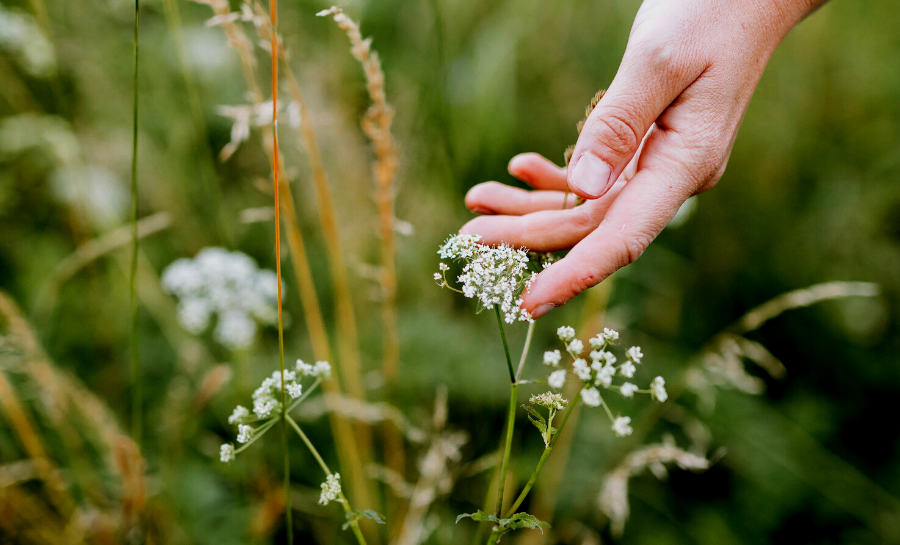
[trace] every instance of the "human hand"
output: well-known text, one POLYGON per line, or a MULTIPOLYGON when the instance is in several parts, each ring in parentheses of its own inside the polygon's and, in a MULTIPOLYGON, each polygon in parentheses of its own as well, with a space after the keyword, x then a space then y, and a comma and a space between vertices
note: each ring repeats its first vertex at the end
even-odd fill
POLYGON ((542 272, 523 296, 523 307, 537 318, 636 260, 673 217, 686 199, 714 186, 724 172, 740 123, 769 57, 790 29, 820 2, 810 0, 645 0, 638 12, 620 68, 607 93, 590 114, 578 138, 568 169, 560 168, 537 154, 516 155, 509 164, 510 173, 535 188, 531 192, 488 181, 469 190, 465 202, 472 211, 485 215, 468 222, 460 232, 481 235, 483 244, 507 243, 537 251, 556 251, 572 248, 568 255, 542 272), (563 211, 565 187, 588 201, 574 209, 575 195, 570 195, 563 211))

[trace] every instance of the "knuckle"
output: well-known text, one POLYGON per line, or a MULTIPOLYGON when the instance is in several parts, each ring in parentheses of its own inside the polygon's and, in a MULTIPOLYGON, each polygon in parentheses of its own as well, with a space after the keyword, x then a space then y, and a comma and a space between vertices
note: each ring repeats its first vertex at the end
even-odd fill
POLYGON ((616 254, 618 259, 614 266, 618 269, 633 263, 640 257, 652 241, 653 237, 645 234, 637 234, 623 238, 620 242, 621 246, 616 254))
POLYGON ((591 135, 601 144, 606 146, 619 157, 628 156, 634 152, 640 144, 643 134, 636 122, 632 121, 633 115, 619 108, 607 107, 599 110, 591 135))

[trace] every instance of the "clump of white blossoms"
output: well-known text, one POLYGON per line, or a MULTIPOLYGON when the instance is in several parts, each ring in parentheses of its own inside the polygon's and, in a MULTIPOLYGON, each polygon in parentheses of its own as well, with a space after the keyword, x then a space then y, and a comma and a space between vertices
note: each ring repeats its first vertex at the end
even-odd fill
POLYGON ((163 289, 178 298, 178 320, 185 329, 194 334, 203 333, 209 326, 214 316, 217 320, 214 335, 215 340, 230 350, 247 348, 253 343, 257 330, 257 323, 272 325, 277 323, 277 298, 278 282, 275 272, 258 268, 254 260, 242 252, 230 252, 222 248, 210 247, 202 250, 192 259, 182 258, 169 265, 163 273, 161 280, 163 289))
POLYGON ((591 351, 589 355, 590 363, 581 357, 584 350, 584 343, 576 338, 574 329, 565 325, 557 330, 557 335, 565 346, 565 350, 572 359, 571 368, 567 369, 561 365, 562 353, 558 350, 545 352, 543 356, 543 364, 553 369, 547 380, 548 385, 555 389, 562 389, 570 373, 583 384, 579 395, 584 404, 591 407, 603 407, 610 420, 612 429, 619 437, 632 434, 631 417, 614 415, 601 394, 601 390, 617 390, 624 398, 633 398, 636 393, 647 394, 659 402, 664 402, 668 398, 663 377, 656 377, 651 383, 648 389, 643 390, 633 383, 625 380, 615 385, 614 380, 618 377, 629 379, 633 378, 643 357, 640 347, 632 347, 625 351, 625 359, 617 365, 618 359, 611 351, 612 345, 620 338, 618 332, 607 328, 602 332, 589 340, 591 351))
POLYGON ((341 490, 340 473, 334 473, 326 476, 326 481, 321 484, 321 492, 319 502, 320 505, 327 505, 329 502, 337 500, 343 501, 341 497, 342 488, 341 490))
POLYGON ((546 408, 548 411, 548 415, 546 419, 534 407, 528 406, 523 406, 528 413, 528 418, 538 429, 541 433, 547 448, 549 448, 551 443, 552 437, 557 433, 557 429, 552 427, 553 420, 557 412, 566 408, 568 401, 561 396, 561 394, 551 392, 547 392, 533 396, 529 399, 529 403, 546 408))
POLYGON ((331 378, 331 367, 328 362, 320 361, 313 365, 297 360, 294 372, 286 369, 283 374, 279 371, 274 371, 271 376, 265 378, 252 395, 252 410, 240 405, 236 407, 228 419, 228 424, 237 425, 238 432, 236 440, 243 445, 238 450, 230 443, 222 444, 220 451, 220 461, 225 462, 232 462, 236 454, 255 441, 270 428, 279 419, 282 409, 282 388, 284 388, 285 398, 289 401, 288 412, 296 407, 305 395, 312 392, 320 382, 331 378), (315 380, 309 388, 304 389, 301 382, 304 378, 314 378, 315 380), (250 424, 262 422, 256 429, 250 424))
POLYGON ((531 317, 521 306, 521 295, 530 285, 537 273, 529 270, 529 252, 525 249, 516 249, 506 244, 493 247, 479 244, 480 235, 457 235, 449 238, 438 251, 441 258, 457 260, 465 263, 461 274, 457 279, 462 288, 458 290, 450 285, 446 278, 447 264, 439 263, 440 272, 435 273, 434 277, 441 287, 446 287, 461 292, 466 298, 478 298, 481 308, 490 309, 498 305, 507 324, 517 321, 533 321, 531 317))

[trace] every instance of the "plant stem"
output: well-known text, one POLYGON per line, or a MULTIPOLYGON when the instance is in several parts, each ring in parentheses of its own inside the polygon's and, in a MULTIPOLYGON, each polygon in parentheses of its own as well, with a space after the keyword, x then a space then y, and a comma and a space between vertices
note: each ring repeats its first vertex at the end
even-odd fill
POLYGON ((285 516, 287 530, 287 540, 289 545, 293 544, 292 511, 290 489, 290 459, 287 438, 287 410, 285 376, 283 323, 282 300, 282 287, 279 203, 279 153, 277 127, 278 57, 277 26, 277 0, 270 0, 269 7, 272 26, 271 48, 272 54, 272 78, 273 124, 272 128, 273 146, 273 176, 274 194, 277 284, 278 310, 279 359, 281 378, 282 416, 282 434, 284 469, 285 516))
POLYGON ((532 321, 529 325, 525 341, 517 370, 515 376, 515 380, 518 381, 521 377, 522 372, 524 367, 535 327, 535 321, 532 321))
POLYGON ((507 472, 511 451, 511 447, 515 423, 515 414, 517 399, 518 383, 513 382, 511 386, 509 407, 506 426, 507 431, 505 441, 504 452, 501 465, 500 476, 498 487, 498 496, 495 513, 499 517, 502 511, 504 491, 507 472))
MULTIPOLYGON (((298 434, 323 471, 327 476, 331 476, 332 473, 310 440, 295 421, 287 415, 286 420, 294 429, 298 434)), ((350 520, 350 526, 357 540, 360 545, 366 545, 366 541, 359 527, 357 520, 350 520)), ((341 491, 340 496, 342 506, 346 514, 352 513, 352 509, 349 502, 341 491)))
POLYGON ((138 259, 138 231, 137 227, 138 205, 138 186, 137 163, 138 139, 138 95, 139 25, 139 0, 135 0, 134 19, 133 72, 133 116, 131 178, 131 233, 132 245, 130 279, 129 277, 131 327, 130 345, 132 392, 132 435, 136 444, 140 447, 142 432, 142 393, 141 367, 139 349, 138 306, 136 286, 138 259))
POLYGON ((509 349, 500 312, 499 306, 495 305, 494 307, 500 333, 504 350, 510 378, 512 384, 516 384, 516 375, 513 368, 509 349))
POLYGON ((534 471, 520 494, 505 516, 506 519, 513 515, 529 493, 536 481, 547 459, 563 429, 570 415, 578 402, 577 398, 570 403, 559 427, 548 445, 545 449, 534 471))

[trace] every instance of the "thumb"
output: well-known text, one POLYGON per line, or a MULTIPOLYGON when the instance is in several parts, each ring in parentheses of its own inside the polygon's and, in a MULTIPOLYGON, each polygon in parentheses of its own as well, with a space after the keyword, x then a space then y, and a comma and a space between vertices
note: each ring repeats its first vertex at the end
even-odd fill
POLYGON ((653 47, 644 42, 630 44, 618 72, 609 89, 589 115, 581 131, 568 166, 568 185, 573 192, 586 199, 600 198, 610 189, 637 151, 645 134, 661 114, 702 71, 702 67, 695 67, 672 58, 672 54, 661 46, 653 47))

